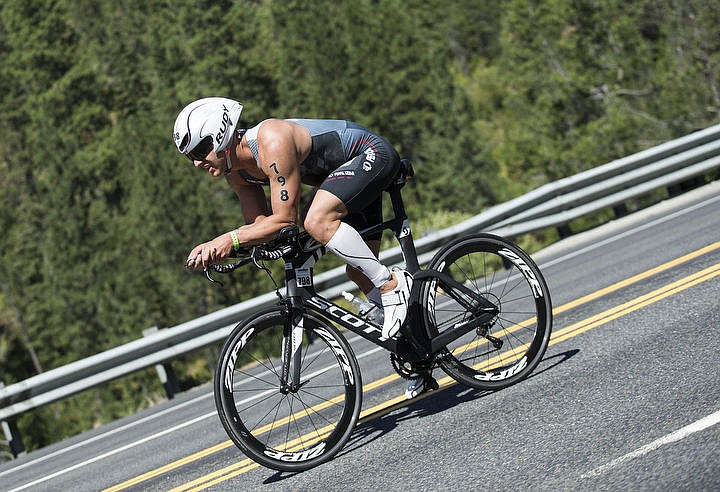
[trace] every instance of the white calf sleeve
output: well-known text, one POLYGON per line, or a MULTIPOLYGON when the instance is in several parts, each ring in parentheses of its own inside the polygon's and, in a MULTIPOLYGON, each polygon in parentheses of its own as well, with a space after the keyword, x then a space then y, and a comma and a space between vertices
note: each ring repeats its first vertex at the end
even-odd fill
POLYGON ((368 277, 377 288, 386 283, 391 277, 389 270, 376 259, 371 251, 358 232, 352 227, 345 223, 341 222, 337 231, 326 245, 329 250, 342 259, 348 264, 356 268, 368 277))

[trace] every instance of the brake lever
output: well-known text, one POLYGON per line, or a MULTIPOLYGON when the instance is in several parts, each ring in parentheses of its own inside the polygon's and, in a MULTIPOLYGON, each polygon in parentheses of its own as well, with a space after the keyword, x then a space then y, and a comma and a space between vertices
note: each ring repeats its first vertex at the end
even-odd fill
POLYGON ((219 284, 222 289, 225 286, 222 282, 211 277, 210 272, 210 267, 205 267, 204 270, 205 275, 208 280, 212 283, 214 283, 219 284))

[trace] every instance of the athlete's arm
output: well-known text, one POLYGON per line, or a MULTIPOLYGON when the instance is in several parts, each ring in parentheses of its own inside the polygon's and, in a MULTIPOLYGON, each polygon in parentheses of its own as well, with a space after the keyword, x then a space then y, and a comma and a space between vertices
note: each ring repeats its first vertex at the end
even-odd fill
POLYGON ((260 185, 248 183, 240 174, 236 173, 226 174, 226 180, 238 198, 240 203, 244 219, 246 224, 252 223, 259 217, 263 217, 268 214, 267 203, 264 191, 260 185))
POLYGON ((272 240, 283 227, 296 224, 297 220, 301 181, 299 166, 310 150, 311 142, 310 136, 305 129, 293 123, 281 120, 268 120, 261 127, 258 135, 259 167, 268 176, 270 189, 270 200, 272 213, 266 216, 258 215, 253 223, 237 229, 238 238, 243 245, 252 245, 272 240))
MULTIPOLYGON (((237 196, 240 202, 245 222, 249 224, 261 219, 268 213, 265 195, 260 186, 248 183, 238 173, 226 174, 226 180, 237 196)), ((231 256, 234 250, 234 243, 231 233, 225 233, 210 241, 197 245, 190 253, 186 262, 186 268, 196 268, 205 267, 221 259, 231 256)))
MULTIPOLYGON (((269 177, 271 210, 268 214, 264 193, 260 187, 243 182, 241 177, 232 174, 226 179, 240 200, 243 214, 247 224, 235 230, 240 245, 247 246, 263 243, 275 238, 283 227, 296 224, 301 182, 299 166, 311 150, 311 138, 307 130, 295 124, 281 120, 267 120, 261 128, 258 137, 260 168, 269 177)), ((197 246, 191 252, 186 263, 188 268, 199 268, 231 255, 234 246, 231 234, 226 233, 208 242, 197 246)))

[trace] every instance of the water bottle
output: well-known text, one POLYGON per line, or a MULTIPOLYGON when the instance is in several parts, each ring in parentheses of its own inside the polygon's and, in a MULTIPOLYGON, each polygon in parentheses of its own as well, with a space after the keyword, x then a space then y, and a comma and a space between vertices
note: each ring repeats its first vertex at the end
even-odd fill
POLYGON ((354 306, 360 316, 365 318, 369 321, 379 324, 382 324, 383 320, 383 311, 381 307, 377 306, 373 303, 357 297, 347 291, 343 291, 342 294, 344 298, 354 306))

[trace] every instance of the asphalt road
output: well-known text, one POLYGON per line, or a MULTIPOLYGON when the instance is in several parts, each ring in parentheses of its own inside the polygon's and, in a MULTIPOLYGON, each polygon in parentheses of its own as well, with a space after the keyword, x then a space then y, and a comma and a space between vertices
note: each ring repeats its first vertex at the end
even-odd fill
POLYGON ((553 339, 544 360, 529 379, 502 391, 486 393, 457 385, 438 371, 441 389, 409 402, 402 401, 403 381, 392 376, 387 354, 353 337, 365 384, 385 381, 364 393, 363 419, 345 449, 331 462, 301 474, 280 473, 255 465, 230 444, 217 418, 209 384, 138 414, 0 465, 0 490, 251 490, 383 490, 393 487, 415 490, 720 490, 720 380, 717 362, 720 338, 720 181, 698 190, 560 242, 534 255, 549 283, 556 312, 553 339))

